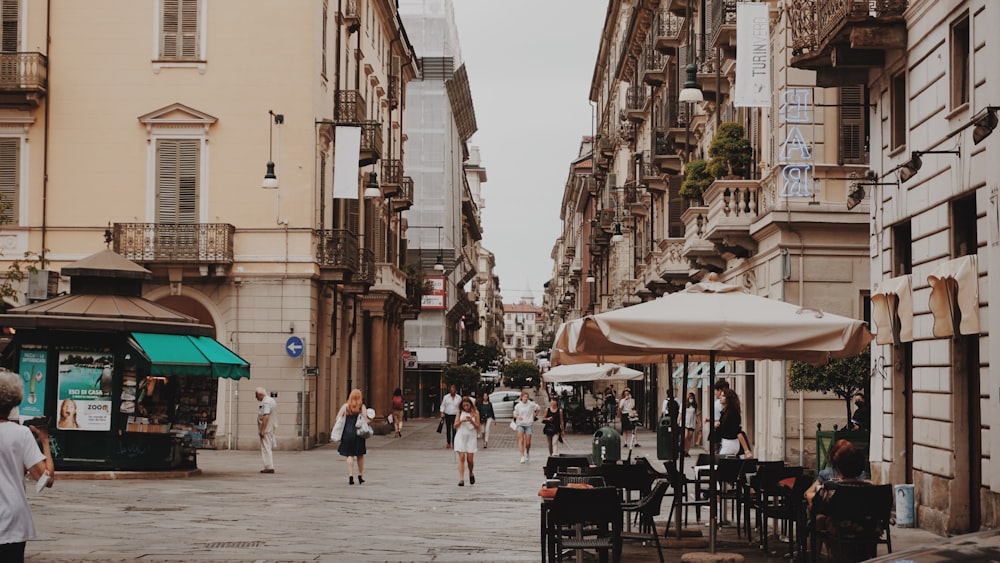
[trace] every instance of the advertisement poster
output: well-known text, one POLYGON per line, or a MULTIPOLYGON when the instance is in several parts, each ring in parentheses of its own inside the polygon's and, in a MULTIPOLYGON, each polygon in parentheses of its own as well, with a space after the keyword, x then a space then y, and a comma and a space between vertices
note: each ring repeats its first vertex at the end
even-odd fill
POLYGON ((445 309, 445 277, 426 277, 425 280, 431 284, 433 288, 431 292, 422 296, 422 301, 421 308, 426 310, 437 309, 445 309))
POLYGON ((20 417, 27 418, 44 416, 47 350, 22 349, 20 353, 20 372, 24 386, 24 397, 19 407, 20 417))
POLYGON ((59 378, 57 399, 58 411, 56 427, 61 430, 106 431, 111 429, 111 394, 113 367, 113 358, 110 353, 97 351, 60 351, 59 356, 59 378))

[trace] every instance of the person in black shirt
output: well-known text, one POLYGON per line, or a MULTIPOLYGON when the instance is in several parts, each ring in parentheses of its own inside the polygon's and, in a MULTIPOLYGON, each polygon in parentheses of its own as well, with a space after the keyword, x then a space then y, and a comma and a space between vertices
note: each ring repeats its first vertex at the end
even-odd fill
POLYGON ((851 418, 851 425, 854 430, 870 430, 870 409, 867 403, 864 393, 859 393, 855 395, 855 404, 856 408, 851 418))

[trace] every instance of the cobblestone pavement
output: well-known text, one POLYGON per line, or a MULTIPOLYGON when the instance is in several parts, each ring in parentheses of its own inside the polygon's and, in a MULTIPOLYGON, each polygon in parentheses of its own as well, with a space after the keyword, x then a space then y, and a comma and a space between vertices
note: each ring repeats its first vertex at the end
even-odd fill
MULTIPOLYGON (((530 462, 520 465, 515 435, 502 420, 494 427, 489 446, 475 454, 477 485, 459 487, 454 451, 444 448, 444 437, 435 432, 436 420, 416 420, 405 423, 403 437, 376 436, 368 440, 364 485, 348 485, 345 463, 332 444, 304 452, 275 452, 277 473, 262 475, 258 451, 200 451, 200 475, 177 479, 58 480, 53 488, 29 496, 39 537, 27 544, 26 557, 31 563, 163 563, 174 562, 263 563, 384 561, 389 562, 523 562, 540 560, 538 490, 544 478, 542 468, 548 455, 538 423, 530 462)), ((736 541, 733 529, 720 530, 718 549, 745 553, 748 561, 768 561, 758 550, 736 541)), ((655 548, 626 540, 624 562, 658 562, 655 548)), ((922 531, 893 530, 893 542, 897 549, 937 538, 922 531)), ((563 452, 590 453, 592 435, 569 434, 563 452)), ((647 446, 634 452, 655 458, 655 436, 647 430, 639 438, 647 446)), ((664 549, 666 560, 676 560, 691 549, 664 549)))

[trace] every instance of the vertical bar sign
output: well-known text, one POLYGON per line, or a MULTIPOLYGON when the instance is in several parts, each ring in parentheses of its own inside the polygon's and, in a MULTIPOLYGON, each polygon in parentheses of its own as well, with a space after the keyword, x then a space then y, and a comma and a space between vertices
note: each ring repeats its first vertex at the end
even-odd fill
POLYGON ((24 386, 24 397, 19 407, 20 416, 28 418, 44 416, 46 377, 47 351, 35 349, 21 349, 20 354, 20 372, 24 386))
POLYGON ((355 126, 336 126, 335 132, 334 177, 333 194, 334 198, 359 199, 358 165, 360 155, 361 135, 361 127, 355 126))
POLYGON ((736 4, 737 44, 737 61, 734 103, 735 107, 769 107, 771 103, 771 59, 769 45, 769 23, 768 4, 760 2, 741 2, 736 4))

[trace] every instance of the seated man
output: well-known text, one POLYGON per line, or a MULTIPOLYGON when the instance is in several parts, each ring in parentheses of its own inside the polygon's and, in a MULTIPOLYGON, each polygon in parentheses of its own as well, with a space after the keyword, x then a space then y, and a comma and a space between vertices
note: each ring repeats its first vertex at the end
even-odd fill
MULTIPOLYGON (((830 518, 828 512, 830 504, 838 489, 843 486, 872 486, 872 483, 862 478, 864 471, 865 461, 863 452, 846 440, 839 440, 831 449, 831 459, 834 475, 833 479, 826 480, 819 478, 805 493, 810 515, 814 518, 816 532, 820 534, 838 532, 842 535, 858 534, 862 531, 860 524, 842 520, 836 523, 830 518)), ((837 561, 860 561, 868 558, 865 546, 853 544, 841 545, 826 542, 825 545, 837 561)))

